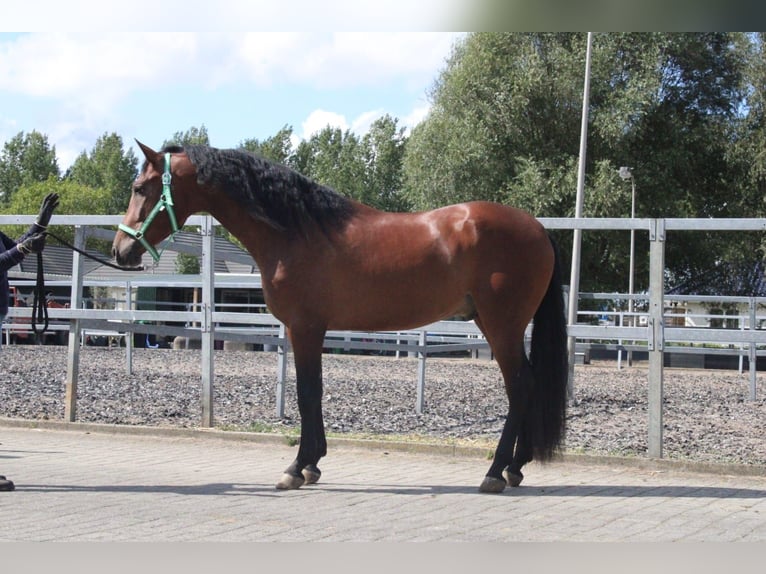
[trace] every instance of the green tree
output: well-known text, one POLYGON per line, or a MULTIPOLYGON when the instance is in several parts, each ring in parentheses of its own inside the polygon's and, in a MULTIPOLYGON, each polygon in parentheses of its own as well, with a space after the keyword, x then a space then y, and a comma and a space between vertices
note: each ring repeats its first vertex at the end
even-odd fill
MULTIPOLYGON (((46 195, 54 192, 59 194, 60 202, 51 224, 51 229, 54 233, 71 242, 74 236, 74 229, 70 226, 56 225, 56 215, 109 214, 108 210, 111 198, 109 192, 104 188, 94 188, 69 180, 60 180, 51 175, 47 180, 24 185, 15 192, 8 205, 3 206, 2 212, 8 214, 37 214, 46 195)), ((17 237, 24 233, 29 226, 8 226, 6 233, 10 236, 17 237)))
POLYGON ((59 177, 59 170, 56 158, 55 146, 50 147, 47 136, 35 131, 27 133, 20 132, 5 143, 0 158, 0 202, 7 205, 20 187, 35 182, 46 181, 50 176, 59 177))
POLYGON ((357 199, 363 197, 364 189, 365 166, 359 138, 349 130, 343 132, 339 128, 328 126, 299 143, 296 149, 291 166, 304 175, 349 197, 357 199))
POLYGON ((407 138, 404 133, 404 128, 399 128, 397 119, 386 115, 373 122, 367 134, 363 136, 361 143, 361 151, 365 166, 365 177, 359 200, 374 207, 388 211, 406 211, 410 209, 410 204, 403 195, 402 174, 402 165, 407 138))
POLYGON ((137 175, 138 160, 132 150, 124 151, 122 138, 115 133, 105 134, 98 139, 90 154, 84 151, 79 155, 67 172, 65 177, 70 180, 94 188, 103 188, 107 190, 110 196, 110 202, 107 208, 107 213, 120 213, 124 211, 129 203, 132 183, 137 175))
POLYGON ((292 146, 293 131, 292 126, 284 125, 275 135, 268 138, 261 142, 257 139, 253 138, 244 140, 240 145, 241 148, 254 153, 272 161, 285 165, 290 164, 293 153, 292 146))
POLYGON ((165 140, 162 147, 165 147, 171 145, 210 145, 210 142, 207 129, 203 123, 199 128, 193 126, 185 132, 176 132, 169 140, 165 140))
MULTIPOLYGON (((744 214, 732 197, 738 194, 740 170, 728 154, 743 101, 744 35, 720 33, 690 34, 595 34, 593 40, 588 145, 586 161, 585 216, 628 216, 630 212, 630 188, 616 176, 621 165, 631 166, 637 187, 637 216, 642 217, 730 217, 744 214)), ((431 92, 432 112, 413 132, 407 144, 404 163, 406 193, 416 207, 425 208, 474 199, 501 201, 527 209, 537 216, 572 216, 575 200, 586 34, 482 33, 469 35, 457 45, 431 92)), ((624 289, 627 284, 628 233, 584 234, 583 261, 593 262, 587 273, 583 270, 581 286, 584 290, 624 289)), ((691 270, 698 273, 711 266, 710 246, 684 235, 668 243, 667 264, 679 282, 691 270)), ((638 257, 637 288, 648 286, 647 258, 638 257)), ((558 233, 566 253, 571 233, 558 233)), ((638 253, 647 250, 646 238, 639 233, 638 253)))
POLYGON ((199 274, 201 269, 200 258, 194 255, 182 253, 178 253, 176 257, 175 268, 176 273, 181 274, 199 274))

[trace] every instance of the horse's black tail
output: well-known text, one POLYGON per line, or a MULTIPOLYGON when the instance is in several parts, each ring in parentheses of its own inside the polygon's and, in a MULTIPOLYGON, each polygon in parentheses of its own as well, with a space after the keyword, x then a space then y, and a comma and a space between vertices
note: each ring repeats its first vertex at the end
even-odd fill
POLYGON ((563 439, 567 400, 568 361, 566 319, 565 317, 559 252, 555 242, 551 239, 555 258, 552 276, 546 293, 534 317, 530 354, 530 358, 534 379, 533 389, 530 398, 530 407, 526 420, 530 440, 535 458, 542 461, 549 460, 556 452, 563 439))

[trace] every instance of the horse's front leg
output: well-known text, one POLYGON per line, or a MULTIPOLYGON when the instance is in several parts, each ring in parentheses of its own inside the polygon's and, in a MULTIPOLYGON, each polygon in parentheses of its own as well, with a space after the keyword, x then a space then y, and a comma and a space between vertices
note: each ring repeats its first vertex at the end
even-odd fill
POLYGON ((303 331, 291 329, 289 333, 294 352, 297 381, 297 396, 301 425, 301 434, 298 455, 291 465, 287 468, 276 487, 280 489, 298 489, 304 484, 311 484, 318 481, 321 473, 317 465, 320 458, 325 455, 327 447, 322 414, 322 398, 323 390, 321 356, 324 337, 324 331, 303 331))

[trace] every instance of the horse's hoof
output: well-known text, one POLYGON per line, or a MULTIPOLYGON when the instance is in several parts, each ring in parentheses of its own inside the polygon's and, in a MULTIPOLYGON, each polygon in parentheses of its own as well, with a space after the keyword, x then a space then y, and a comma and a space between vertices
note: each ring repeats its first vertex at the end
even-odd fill
POLYGON ((302 474, 306 485, 314 484, 318 482, 322 474, 319 468, 315 465, 308 465, 302 469, 302 474))
POLYGON ((503 475, 508 485, 512 487, 519 487, 523 479, 523 474, 519 473, 517 474, 511 472, 507 469, 503 471, 503 475))
POLYGON ((297 477, 287 473, 285 473, 277 484, 275 489, 282 490, 291 490, 298 489, 304 484, 305 480, 303 476, 297 476, 297 477))
POLYGON ((504 479, 500 479, 490 476, 486 476, 483 481, 478 490, 483 493, 502 493, 506 486, 506 482, 504 479))

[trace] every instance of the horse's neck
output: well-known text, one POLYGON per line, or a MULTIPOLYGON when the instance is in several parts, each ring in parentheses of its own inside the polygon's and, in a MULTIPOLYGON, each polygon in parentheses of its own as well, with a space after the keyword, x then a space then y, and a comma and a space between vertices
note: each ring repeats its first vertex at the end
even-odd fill
POLYGON ((227 198, 220 201, 213 201, 211 206, 206 210, 212 215, 233 235, 242 243, 255 260, 260 269, 268 268, 273 255, 285 240, 285 235, 264 222, 247 213, 242 206, 235 204, 227 198))

